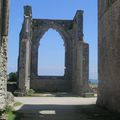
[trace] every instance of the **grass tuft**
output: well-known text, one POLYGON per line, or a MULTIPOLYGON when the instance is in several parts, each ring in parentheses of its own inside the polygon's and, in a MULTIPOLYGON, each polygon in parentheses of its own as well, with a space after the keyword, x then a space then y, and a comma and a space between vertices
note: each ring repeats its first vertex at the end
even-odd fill
POLYGON ((16 116, 14 115, 12 111, 13 111, 13 108, 10 106, 6 106, 5 111, 7 118, 7 120, 15 120, 16 116))
POLYGON ((23 104, 20 102, 15 102, 14 105, 14 107, 21 106, 23 104))

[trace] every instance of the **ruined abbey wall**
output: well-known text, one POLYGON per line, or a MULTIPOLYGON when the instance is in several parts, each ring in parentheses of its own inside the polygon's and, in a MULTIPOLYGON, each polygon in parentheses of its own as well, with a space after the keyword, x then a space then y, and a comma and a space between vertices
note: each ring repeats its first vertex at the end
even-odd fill
POLYGON ((0 110, 4 109, 4 108, 6 104, 7 87, 6 89, 7 86, 7 48, 8 32, 8 27, 9 11, 9 0, 0 0, 0 110))
POLYGON ((88 84, 89 70, 89 45, 83 41, 83 12, 82 10, 78 10, 73 20, 62 20, 42 19, 33 19, 32 16, 32 10, 31 6, 25 6, 24 9, 24 19, 22 29, 20 35, 20 42, 18 64, 19 86, 19 90, 25 92, 30 89, 34 89, 34 90, 38 89, 42 90, 43 88, 50 91, 52 89, 53 90, 59 89, 60 91, 64 91, 64 90, 69 88, 69 90, 74 92, 78 94, 82 94, 84 92, 89 88, 88 84), (62 77, 49 76, 49 77, 38 76, 38 70, 37 72, 38 62, 38 48, 40 45, 40 41, 45 32, 51 28, 54 29, 60 34, 64 41, 65 49, 65 69, 64 76, 62 77))
POLYGON ((99 22, 99 43, 98 41, 99 49, 99 80, 98 97, 97 104, 103 106, 104 106, 112 110, 119 111, 120 113, 120 0, 98 0, 99 2, 99 14, 98 18, 99 22))

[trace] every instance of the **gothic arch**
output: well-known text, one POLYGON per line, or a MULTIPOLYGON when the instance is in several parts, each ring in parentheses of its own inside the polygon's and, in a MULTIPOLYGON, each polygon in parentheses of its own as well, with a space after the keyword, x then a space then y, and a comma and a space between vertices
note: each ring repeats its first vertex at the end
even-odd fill
POLYGON ((48 76, 64 76, 65 72, 65 43, 63 39, 57 30, 50 28, 44 33, 44 34, 39 41, 38 54, 38 69, 37 67, 38 76, 46 75, 46 76, 50 75, 48 76))
POLYGON ((66 21, 62 20, 41 20, 41 19, 39 20, 33 19, 33 27, 34 25, 33 30, 33 35, 32 33, 33 37, 32 40, 33 44, 38 44, 38 43, 41 39, 42 37, 45 33, 46 32, 51 28, 57 31, 60 35, 64 41, 65 45, 71 45, 72 39, 71 32, 73 31, 70 31, 70 27, 72 27, 72 21, 69 21, 70 26, 69 24, 67 29, 66 27, 65 29, 64 25, 66 24, 64 22, 66 21), (44 25, 43 23, 44 21, 44 25))

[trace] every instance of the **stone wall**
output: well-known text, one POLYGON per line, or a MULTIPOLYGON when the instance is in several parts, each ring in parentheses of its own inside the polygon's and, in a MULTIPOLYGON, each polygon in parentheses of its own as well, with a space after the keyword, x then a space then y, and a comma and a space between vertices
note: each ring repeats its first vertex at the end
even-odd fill
POLYGON ((8 32, 8 27, 9 11, 9 0, 0 0, 0 110, 4 109, 5 105, 6 105, 7 89, 7 48, 8 32))
POLYGON ((20 34, 20 38, 19 59, 18 63, 19 63, 18 67, 19 81, 19 89, 22 91, 26 91, 30 89, 30 87, 36 89, 48 89, 48 90, 55 88, 55 91, 57 87, 61 89, 61 88, 68 88, 66 86, 75 93, 77 94, 81 94, 81 93, 86 91, 86 93, 89 87, 88 85, 89 71, 89 45, 84 42, 83 37, 83 12, 82 10, 78 10, 73 20, 64 20, 58 19, 60 20, 44 19, 33 19, 32 16, 32 10, 31 6, 25 6, 24 13, 24 19, 22 29, 20 34), (60 34, 63 39, 65 48, 65 70, 63 78, 61 81, 49 78, 44 81, 43 80, 39 78, 37 69, 38 67, 38 48, 40 45, 40 41, 43 36, 47 30, 51 29, 50 28, 54 29, 60 34), (52 85, 56 85, 53 88, 52 87, 52 85), (55 81, 55 83, 52 82, 55 81), (68 83, 68 85, 65 84, 68 83), (71 87, 68 86, 73 86, 71 87))
POLYGON ((71 88, 72 87, 70 82, 72 81, 67 80, 63 79, 65 78, 61 76, 62 77, 58 76, 39 76, 37 77, 32 78, 31 85, 31 89, 33 89, 37 91, 42 91, 46 92, 44 91, 51 92, 57 92, 60 91, 58 92, 65 91, 69 91, 71 88))
POLYGON ((120 0, 99 0, 99 14, 98 18, 99 22, 99 43, 98 41, 99 49, 99 80, 98 97, 97 104, 108 108, 115 111, 119 111, 120 113, 120 0))
POLYGON ((83 30, 83 12, 82 10, 78 10, 76 13, 76 14, 73 20, 72 37, 72 90, 74 93, 81 94, 85 92, 88 92, 89 90, 88 79, 89 81, 89 46, 88 44, 84 42, 83 35, 84 37, 83 30))

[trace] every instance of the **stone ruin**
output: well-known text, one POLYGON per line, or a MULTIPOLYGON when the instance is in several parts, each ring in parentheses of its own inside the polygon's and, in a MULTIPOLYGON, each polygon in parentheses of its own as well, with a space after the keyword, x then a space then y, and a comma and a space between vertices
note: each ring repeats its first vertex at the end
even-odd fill
POLYGON ((87 92, 88 88, 89 70, 89 48, 88 44, 84 42, 83 37, 83 12, 82 10, 78 10, 73 20, 61 20, 41 19, 36 19, 32 18, 32 10, 31 6, 25 6, 24 9, 24 19, 21 32, 20 33, 19 49, 18 68, 18 86, 20 91, 24 93, 30 89, 38 90, 43 91, 72 91, 78 94, 80 94, 84 92, 87 92), (42 37, 49 28, 55 29, 60 34, 64 41, 65 49, 65 65, 64 76, 38 76, 38 70, 37 72, 38 64, 38 49, 40 45, 40 41, 42 37))
POLYGON ((3 110, 6 105, 7 93, 7 51, 8 35, 8 27, 9 23, 8 25, 9 19, 9 0, 0 0, 0 111, 3 110))
MULTIPOLYGON (((42 81, 47 78, 37 76, 37 55, 39 43, 40 40, 45 31, 46 31, 50 28, 56 29, 60 34, 63 38, 66 46, 66 63, 65 76, 63 76, 62 81, 66 80, 70 84, 67 83, 74 92, 80 93, 87 83, 88 81, 88 44, 83 42, 83 11, 77 11, 75 18, 72 20, 65 21, 57 20, 44 20, 32 19, 32 12, 30 6, 26 6, 25 9, 24 20, 22 30, 20 35, 19 68, 19 89, 25 91, 33 87, 37 84, 38 80, 42 81), (33 50, 37 51, 35 54, 33 50), (34 62, 35 66, 32 66, 34 62)), ((98 40, 99 51, 98 56, 99 54, 99 78, 98 97, 97 104, 108 108, 112 110, 120 112, 120 81, 120 40, 120 0, 98 0, 99 12, 98 20, 99 22, 99 42, 98 40)), ((3 110, 6 104, 7 89, 6 88, 7 84, 6 79, 7 81, 7 72, 6 68, 7 58, 7 49, 8 29, 9 7, 9 0, 0 0, 0 110, 3 110)), ((50 79, 59 79, 54 77, 50 79)))

